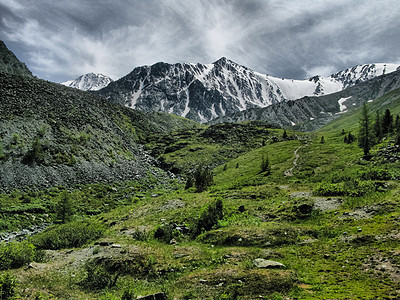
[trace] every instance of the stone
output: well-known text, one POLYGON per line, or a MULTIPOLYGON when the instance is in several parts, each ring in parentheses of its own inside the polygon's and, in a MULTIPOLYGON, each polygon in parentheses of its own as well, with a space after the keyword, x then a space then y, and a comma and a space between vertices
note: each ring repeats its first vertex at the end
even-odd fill
POLYGON ((276 268, 286 268, 284 267, 286 266, 281 263, 275 261, 262 259, 263 258, 258 258, 254 260, 253 259, 253 264, 258 268, 269 268, 267 269, 276 268))
POLYGON ((111 248, 121 248, 123 247, 119 244, 113 244, 112 243, 111 248))

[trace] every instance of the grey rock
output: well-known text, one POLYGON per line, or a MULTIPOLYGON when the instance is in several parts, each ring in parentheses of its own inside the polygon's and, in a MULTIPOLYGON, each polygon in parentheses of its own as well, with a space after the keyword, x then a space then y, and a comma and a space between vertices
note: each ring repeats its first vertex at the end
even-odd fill
POLYGON ((277 268, 285 268, 285 265, 281 263, 275 261, 262 259, 263 258, 258 258, 254 260, 253 259, 253 264, 258 268, 266 268, 270 269, 277 268))

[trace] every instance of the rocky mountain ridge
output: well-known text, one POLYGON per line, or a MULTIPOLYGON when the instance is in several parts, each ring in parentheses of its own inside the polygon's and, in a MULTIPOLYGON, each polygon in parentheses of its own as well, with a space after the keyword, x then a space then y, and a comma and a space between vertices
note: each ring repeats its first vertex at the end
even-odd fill
POLYGON ((212 120, 207 124, 214 124, 227 122, 256 121, 254 120, 266 121, 273 125, 283 127, 290 127, 294 126, 297 129, 307 131, 316 129, 326 124, 333 119, 346 112, 361 106, 364 102, 371 102, 375 99, 400 87, 400 70, 382 75, 366 81, 356 84, 338 92, 326 95, 309 97, 307 96, 297 100, 292 100, 283 102, 264 108, 257 108, 235 113, 219 118, 212 120))
POLYGON ((326 78, 318 76, 305 80, 294 80, 274 77, 259 73, 231 61, 223 57, 212 64, 193 64, 185 63, 169 64, 160 62, 153 65, 135 68, 131 73, 100 90, 99 94, 112 102, 143 111, 161 111, 174 114, 204 123, 222 116, 249 109, 266 107, 273 104, 296 99, 306 96, 316 96, 333 93, 383 74, 395 71, 400 66, 393 64, 368 64, 341 71, 326 78))
POLYGON ((73 80, 63 82, 60 84, 70 87, 78 89, 85 91, 96 91, 101 89, 105 87, 111 82, 114 81, 109 77, 99 73, 89 73, 80 76, 77 78, 73 80))

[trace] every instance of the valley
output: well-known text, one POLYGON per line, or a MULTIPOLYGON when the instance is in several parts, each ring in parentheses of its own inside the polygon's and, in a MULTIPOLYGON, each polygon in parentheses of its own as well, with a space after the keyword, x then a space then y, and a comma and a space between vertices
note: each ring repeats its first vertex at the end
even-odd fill
MULTIPOLYGON (((397 117, 400 113, 399 70, 372 78, 333 94, 277 103, 262 109, 277 117, 247 118, 246 113, 257 116, 258 112, 242 111, 240 122, 200 123, 163 112, 144 112, 131 109, 101 96, 102 92, 87 92, 32 77, 20 64, 17 73, 10 72, 9 64, 0 73, 0 299, 55 299, 397 299, 400 292, 399 202, 400 198, 400 125, 397 117), (357 142, 363 130, 360 124, 365 106, 369 113, 374 142, 367 156, 357 142), (296 109, 305 111, 293 127, 290 121, 296 109), (331 108, 332 118, 317 118, 322 109, 331 108), (377 122, 387 130, 376 131, 376 115, 390 122, 377 122), (352 99, 343 103, 349 110, 341 110, 338 100, 352 99)), ((109 85, 118 85, 125 81, 115 81, 109 85)), ((217 94, 207 100, 220 99, 217 94)))

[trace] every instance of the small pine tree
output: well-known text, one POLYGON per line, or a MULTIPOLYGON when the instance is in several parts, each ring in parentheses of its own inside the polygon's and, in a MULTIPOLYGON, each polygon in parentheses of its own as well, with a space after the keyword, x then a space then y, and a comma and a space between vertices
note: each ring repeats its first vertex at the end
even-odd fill
POLYGON ((203 165, 199 165, 195 172, 194 176, 194 180, 197 192, 202 192, 206 190, 207 188, 213 184, 213 175, 211 171, 208 167, 204 167, 203 165))
POLYGON ((239 167, 239 163, 236 164, 236 169, 240 168, 239 167))
POLYGON ((379 111, 377 111, 377 113, 374 125, 374 131, 375 137, 376 137, 378 141, 380 141, 382 137, 382 131, 380 117, 379 111))
POLYGON ((282 140, 283 138, 284 140, 288 138, 288 136, 286 131, 285 129, 282 136, 282 140))
POLYGON ((393 117, 391 114, 389 109, 387 109, 386 108, 385 113, 382 119, 382 125, 381 123, 382 133, 384 135, 390 133, 393 128, 393 117))
POLYGON ((56 212, 58 220, 59 220, 63 223, 64 223, 70 220, 74 212, 73 206, 73 202, 71 197, 68 193, 67 191, 64 191, 60 194, 58 202, 56 206, 56 212))
POLYGON ((223 170, 224 171, 228 170, 227 169, 227 164, 225 164, 223 170))
POLYGON ((400 116, 398 115, 396 115, 395 124, 394 126, 397 133, 398 132, 400 131, 400 116))
POLYGON ((345 135, 345 130, 343 129, 342 128, 341 135, 345 135))
POLYGON ((355 136, 350 133, 352 132, 349 132, 347 138, 347 143, 349 144, 355 141, 355 136))
POLYGON ((326 143, 325 142, 324 136, 322 136, 320 142, 322 144, 326 143))
POLYGON ((263 153, 262 158, 261 165, 261 169, 260 173, 264 173, 265 175, 269 175, 271 171, 271 168, 269 159, 268 154, 266 157, 263 153))
POLYGON ((368 156, 370 150, 373 145, 373 135, 371 123, 371 120, 368 109, 366 104, 364 103, 362 110, 360 121, 359 130, 358 144, 360 148, 362 148, 364 152, 364 156, 368 156))
POLYGON ((217 199, 216 201, 212 203, 204 209, 199 217, 195 222, 192 233, 196 236, 200 234, 204 231, 206 231, 210 230, 216 226, 218 225, 218 221, 223 219, 224 213, 224 207, 223 202, 221 199, 217 199))
POLYGON ((347 136, 345 136, 344 139, 344 143, 349 143, 348 140, 347 136))

